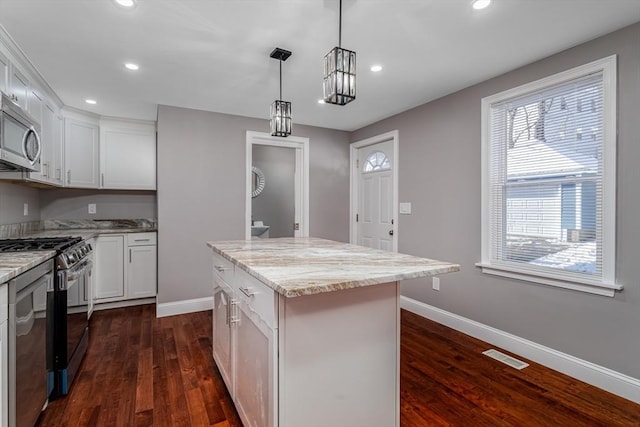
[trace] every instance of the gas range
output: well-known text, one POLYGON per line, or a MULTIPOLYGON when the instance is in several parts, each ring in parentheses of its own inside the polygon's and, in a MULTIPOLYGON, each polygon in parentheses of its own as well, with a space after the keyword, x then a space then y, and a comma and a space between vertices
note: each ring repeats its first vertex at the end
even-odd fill
POLYGON ((92 252, 92 248, 90 244, 84 242, 82 238, 78 237, 64 236, 60 237, 24 238, 0 240, 0 253, 5 252, 16 252, 53 250, 58 253, 55 263, 58 270, 65 270, 75 265, 84 259, 92 252))

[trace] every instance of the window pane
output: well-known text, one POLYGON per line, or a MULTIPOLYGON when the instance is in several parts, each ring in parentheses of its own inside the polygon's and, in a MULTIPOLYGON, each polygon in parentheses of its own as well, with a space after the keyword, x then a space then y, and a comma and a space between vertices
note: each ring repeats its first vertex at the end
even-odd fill
POLYGON ((492 106, 491 117, 491 174, 492 210, 496 216, 492 233, 496 260, 518 263, 592 275, 601 273, 601 244, 600 240, 603 136, 603 98, 602 75, 596 74, 551 87, 492 106))

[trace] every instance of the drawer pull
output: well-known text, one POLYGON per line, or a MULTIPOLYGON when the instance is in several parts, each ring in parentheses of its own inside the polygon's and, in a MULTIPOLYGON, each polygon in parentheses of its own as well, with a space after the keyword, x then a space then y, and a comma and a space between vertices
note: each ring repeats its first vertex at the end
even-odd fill
POLYGON ((258 292, 254 292, 253 293, 252 288, 249 287, 245 288, 241 287, 239 289, 242 293, 248 297, 253 297, 258 292))
POLYGON ((150 241, 150 239, 148 238, 144 239, 134 239, 135 242, 143 242, 150 241))
POLYGON ((227 270, 228 269, 224 266, 222 265, 216 265, 215 268, 218 272, 223 272, 227 270))

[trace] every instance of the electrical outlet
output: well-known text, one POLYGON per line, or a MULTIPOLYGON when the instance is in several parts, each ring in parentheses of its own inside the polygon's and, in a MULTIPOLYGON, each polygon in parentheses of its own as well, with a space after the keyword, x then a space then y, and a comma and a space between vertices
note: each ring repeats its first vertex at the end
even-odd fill
POLYGON ((437 277, 432 277, 432 286, 433 290, 439 291, 440 289, 440 279, 437 277))
POLYGON ((24 216, 28 216, 29 209, 28 208, 28 203, 24 203, 23 208, 23 214, 24 216))
POLYGON ((91 214, 96 214, 96 204, 91 203, 93 204, 88 204, 88 213, 91 214))

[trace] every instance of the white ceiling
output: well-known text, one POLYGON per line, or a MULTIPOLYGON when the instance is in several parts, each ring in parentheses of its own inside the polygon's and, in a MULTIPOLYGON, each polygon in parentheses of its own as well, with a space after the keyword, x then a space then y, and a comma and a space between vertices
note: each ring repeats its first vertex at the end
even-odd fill
POLYGON ((491 7, 477 12, 471 8, 471 0, 344 0, 342 46, 358 53, 357 99, 344 107, 316 103, 322 96, 322 58, 338 41, 338 0, 140 0, 133 10, 125 10, 110 0, 0 0, 0 21, 66 105, 110 116, 155 120, 158 103, 267 119, 270 104, 278 95, 278 61, 268 57, 276 45, 294 53, 283 65, 283 98, 292 102, 294 123, 346 130, 353 130, 625 26, 640 21, 640 0, 493 0, 491 7), (124 61, 140 63, 140 70, 134 73, 123 69, 124 61), (375 63, 385 67, 378 74, 368 70, 375 63), (94 107, 84 103, 86 97, 99 101, 94 107))

